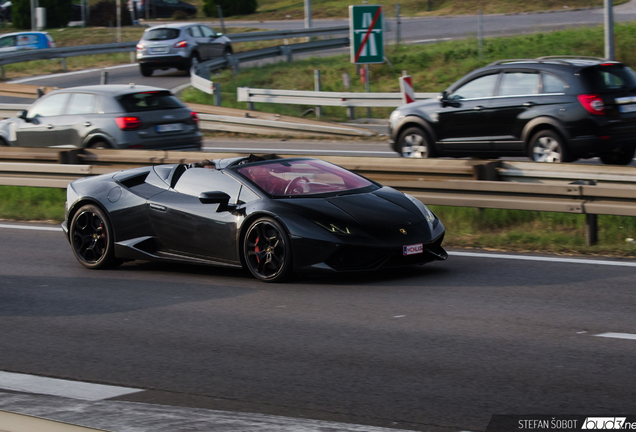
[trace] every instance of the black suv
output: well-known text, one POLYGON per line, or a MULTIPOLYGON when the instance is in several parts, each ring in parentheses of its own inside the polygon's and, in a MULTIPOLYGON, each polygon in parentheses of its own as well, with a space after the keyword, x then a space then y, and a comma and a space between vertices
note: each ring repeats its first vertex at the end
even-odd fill
POLYGON ((434 157, 438 156, 469 157, 527 156, 538 162, 567 162, 581 158, 600 157, 604 164, 625 165, 632 161, 636 146, 636 74, 623 63, 598 58, 557 56, 532 59, 502 60, 472 72, 451 86, 436 99, 425 100, 398 107, 390 116, 390 142, 394 150, 404 157, 434 157))

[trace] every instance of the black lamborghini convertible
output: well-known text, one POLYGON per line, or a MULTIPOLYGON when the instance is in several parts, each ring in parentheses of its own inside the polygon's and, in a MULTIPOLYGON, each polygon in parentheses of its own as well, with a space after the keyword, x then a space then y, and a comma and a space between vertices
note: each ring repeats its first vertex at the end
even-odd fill
POLYGON ((153 260, 239 267, 247 267, 256 278, 268 282, 281 281, 293 272, 325 271, 330 272, 366 271, 384 267, 416 265, 448 258, 441 245, 445 230, 438 218, 417 199, 321 160, 309 158, 282 159, 272 155, 263 157, 251 156, 208 161, 204 163, 163 165, 131 169, 74 181, 68 186, 64 229, 77 260, 87 268, 98 269, 112 267, 129 260, 153 260))

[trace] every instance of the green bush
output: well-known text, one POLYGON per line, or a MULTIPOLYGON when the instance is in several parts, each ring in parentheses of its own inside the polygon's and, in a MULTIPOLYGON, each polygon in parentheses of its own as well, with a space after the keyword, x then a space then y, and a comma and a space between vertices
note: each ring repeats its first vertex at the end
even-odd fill
MULTIPOLYGON (((46 8, 46 28, 59 28, 66 27, 71 18, 72 0, 39 0, 39 6, 46 8)), ((14 27, 18 29, 31 29, 31 17, 30 0, 14 0, 12 3, 12 15, 14 27)))
POLYGON ((217 6, 221 6, 222 14, 225 17, 236 15, 248 15, 254 13, 258 7, 257 0, 204 0, 203 10, 206 16, 211 17, 218 17, 217 6))
MULTIPOLYGON (((117 19, 116 16, 116 4, 114 1, 106 0, 102 0, 91 6, 90 9, 89 26, 96 26, 107 27, 111 25, 116 26, 117 19)), ((124 26, 132 25, 130 14, 125 1, 121 1, 121 24, 124 26)))

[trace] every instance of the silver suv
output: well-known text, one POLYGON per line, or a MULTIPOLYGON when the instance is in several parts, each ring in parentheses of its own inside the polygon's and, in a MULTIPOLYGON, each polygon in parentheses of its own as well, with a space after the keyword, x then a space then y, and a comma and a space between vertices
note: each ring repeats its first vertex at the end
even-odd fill
POLYGON ((164 69, 175 68, 189 72, 192 66, 198 63, 215 57, 219 57, 233 53, 230 39, 220 33, 216 33, 207 25, 186 23, 162 25, 150 28, 145 31, 137 46, 137 59, 139 63, 141 75, 150 77, 155 69, 164 69))
POLYGON ((125 149, 200 150, 202 138, 198 125, 198 116, 167 90, 156 87, 133 85, 102 85, 77 87, 54 91, 39 99, 27 110, 21 112, 19 116, 0 121, 0 146, 106 148, 125 149))

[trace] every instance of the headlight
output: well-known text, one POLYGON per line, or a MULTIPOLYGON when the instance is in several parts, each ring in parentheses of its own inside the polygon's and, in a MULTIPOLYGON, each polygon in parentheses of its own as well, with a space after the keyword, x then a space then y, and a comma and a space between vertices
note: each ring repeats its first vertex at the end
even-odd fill
POLYGON ((391 114, 389 118, 390 122, 392 123, 396 121, 401 117, 400 112, 399 110, 394 110, 391 114))
POLYGON ((431 225, 434 229, 438 225, 439 219, 429 210, 427 206, 420 201, 414 197, 408 194, 404 194, 409 200, 415 204, 422 213, 425 218, 431 225))
POLYGON ((352 230, 346 226, 341 224, 328 223, 313 221, 315 223, 330 232, 334 234, 345 235, 349 235, 353 234, 352 230))

